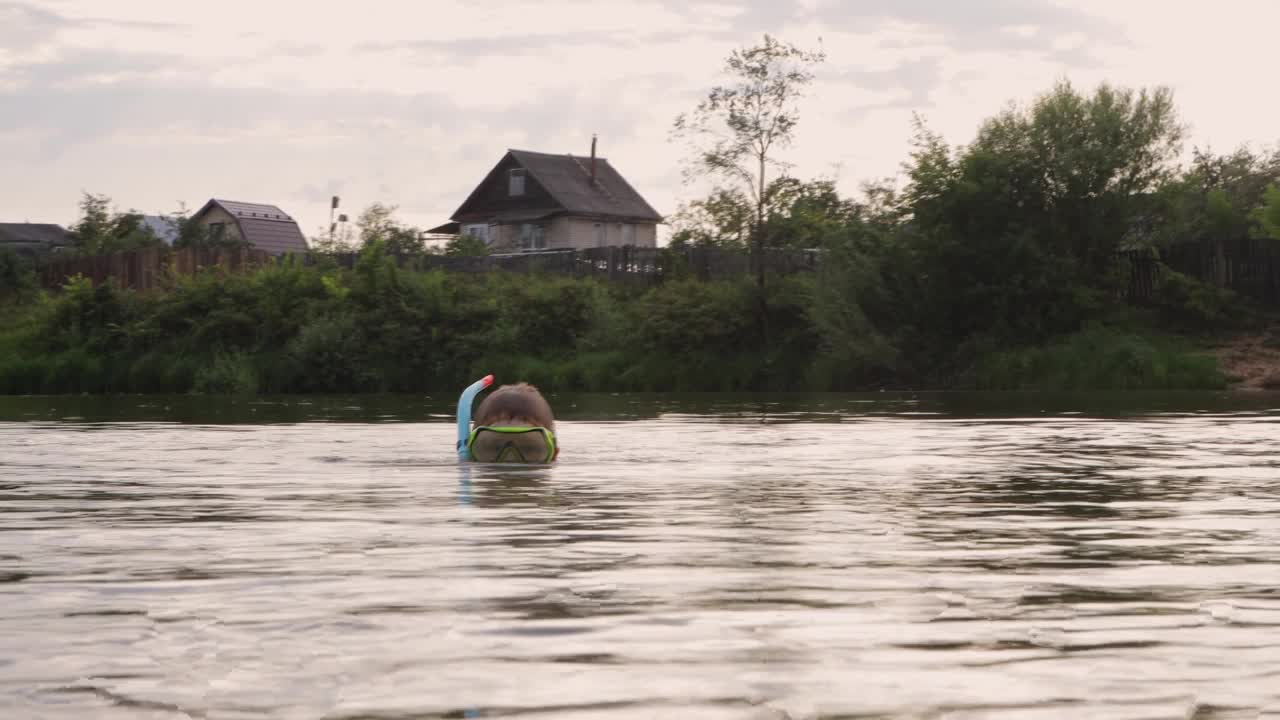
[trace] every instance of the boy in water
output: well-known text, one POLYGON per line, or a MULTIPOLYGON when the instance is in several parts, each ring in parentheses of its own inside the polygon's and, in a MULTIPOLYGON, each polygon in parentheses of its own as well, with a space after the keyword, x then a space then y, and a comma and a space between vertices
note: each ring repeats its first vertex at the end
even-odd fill
POLYGON ((472 459, 481 462, 506 462, 551 463, 559 453, 555 437, 555 421, 551 408, 535 386, 524 383, 501 386, 482 401, 476 413, 475 422, 468 445, 472 459))

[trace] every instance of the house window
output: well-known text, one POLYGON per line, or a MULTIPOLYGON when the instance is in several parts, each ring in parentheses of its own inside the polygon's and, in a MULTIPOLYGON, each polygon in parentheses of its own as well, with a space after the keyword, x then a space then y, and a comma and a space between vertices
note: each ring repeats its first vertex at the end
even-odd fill
POLYGON ((485 224, 469 224, 463 227, 463 234, 469 236, 475 237, 488 244, 489 240, 488 235, 488 226, 485 224))
POLYGON ((627 246, 631 246, 635 244, 635 224, 622 224, 622 245, 627 246))
POLYGON ((509 170, 509 195, 513 197, 518 196, 523 196, 525 193, 526 170, 520 168, 509 170))
POLYGON ((598 222, 593 225, 595 247, 606 247, 606 228, 604 224, 598 222))
POLYGON ((521 226, 521 248, 524 250, 537 250, 546 249, 545 226, 540 224, 534 224, 526 223, 521 226))
POLYGON ((209 237, 210 241, 217 242, 222 241, 225 236, 225 222, 211 222, 208 226, 209 237))

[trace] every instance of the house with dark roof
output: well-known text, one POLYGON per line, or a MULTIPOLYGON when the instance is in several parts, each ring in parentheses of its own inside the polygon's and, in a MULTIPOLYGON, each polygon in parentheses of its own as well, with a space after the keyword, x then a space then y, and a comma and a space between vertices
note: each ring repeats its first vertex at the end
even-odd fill
POLYGON ((75 241, 71 233, 60 225, 37 223, 0 223, 0 248, 6 248, 25 255, 32 256, 55 252, 74 247, 75 241))
POLYGON ((594 140, 590 158, 509 149, 452 216, 452 222, 433 229, 429 232, 478 236, 494 250, 532 250, 621 246, 657 247, 657 226, 664 218, 641 196, 605 158, 595 156, 594 140))
POLYGON ((272 205, 221 200, 216 198, 210 200, 192 217, 192 221, 207 228, 212 238, 225 237, 236 237, 246 241, 255 248, 276 256, 291 253, 305 253, 308 249, 306 240, 296 221, 279 208, 272 205))

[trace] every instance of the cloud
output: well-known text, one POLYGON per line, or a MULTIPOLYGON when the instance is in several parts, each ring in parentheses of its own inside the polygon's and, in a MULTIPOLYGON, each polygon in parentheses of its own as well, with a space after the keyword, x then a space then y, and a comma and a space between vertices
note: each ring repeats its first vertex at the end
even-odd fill
POLYGON ((99 17, 73 18, 33 4, 17 2, 0 2, 0 49, 18 51, 41 47, 54 40, 62 32, 81 29, 124 29, 162 31, 171 31, 184 26, 172 23, 151 21, 124 21, 99 17))
POLYGON ((56 65, 25 69, 22 76, 27 82, 11 90, 0 90, 0 104, 7 109, 0 117, 0 133, 36 129, 44 134, 46 155, 56 156, 76 145, 122 135, 168 134, 174 142, 234 142, 239 136, 277 134, 283 142, 315 136, 393 136, 397 130, 434 128, 461 129, 462 115, 448 99, 429 93, 402 95, 354 90, 339 92, 214 86, 177 79, 155 79, 143 69, 164 64, 156 58, 117 56, 97 51, 86 56, 73 56, 56 65), (90 82, 99 72, 89 60, 97 57, 103 69, 122 72, 110 81, 90 82))
POLYGON ((443 64, 458 67, 471 66, 483 61, 497 59, 517 62, 524 58, 546 59, 569 51, 577 51, 593 47, 600 48, 602 54, 645 48, 680 37, 693 38, 698 36, 691 32, 673 32, 669 30, 640 32, 632 31, 520 33, 430 39, 407 42, 368 42, 359 44, 353 49, 359 53, 405 53, 415 57, 421 62, 436 66, 443 64))
POLYGON ((838 28, 861 21, 878 21, 895 20, 925 26, 939 31, 952 47, 989 49, 1035 46, 1035 39, 1019 33, 1004 32, 1005 28, 1037 28, 1037 34, 1048 33, 1084 32, 1100 40, 1119 41, 1123 36, 1114 25, 1095 16, 1045 0, 968 0, 962 3, 951 2, 941 3, 931 0, 853 0, 829 3, 816 14, 819 19, 838 28))
MULTIPOLYGON (((364 14, 319 9, 300 19, 286 9, 238 0, 207 19, 199 7, 165 2, 0 0, 0 137, 21 174, 43 178, 22 187, 24 203, 62 203, 81 181, 145 203, 170 194, 242 193, 293 203, 308 226, 327 219, 328 197, 339 193, 348 212, 377 198, 395 203, 428 223, 450 211, 508 147, 586 154, 592 132, 600 135, 601 149, 652 202, 674 206, 679 149, 666 142, 671 119, 714 85, 729 48, 758 41, 763 31, 810 49, 825 35, 829 59, 812 94, 805 132, 846 133, 849 116, 865 119, 863 130, 889 124, 888 115, 864 118, 877 110, 930 108, 965 69, 957 57, 986 72, 976 85, 1004 82, 986 58, 1012 54, 1070 66, 1086 62, 1124 38, 1108 21, 1043 0, 709 0, 646 0, 599 9, 584 0, 496 0, 488 5, 436 0, 428 4, 370 0, 364 14)), ((897 152, 874 143, 871 155, 897 152)))
MULTIPOLYGON (((1047 52, 1051 50, 1044 38, 1061 33, 1082 33, 1096 42, 1119 44, 1126 42, 1125 34, 1113 23, 1093 15, 1046 0, 966 0, 959 2, 932 0, 824 0, 816 4, 773 0, 742 0, 733 6, 740 11, 725 25, 739 35, 746 32, 785 35, 787 29, 820 27, 827 32, 871 34, 887 24, 908 24, 928 29, 938 34, 947 46, 956 50, 996 50, 1017 49, 1047 52), (1032 34, 1006 32, 1007 28, 1035 29, 1032 34)), ((697 9, 680 0, 662 0, 673 11, 692 15, 697 9)))
MULTIPOLYGON (((316 204, 326 203, 330 201, 333 196, 342 196, 346 184, 340 180, 329 180, 323 184, 309 183, 292 192, 290 196, 316 204)), ((344 208, 339 211, 350 215, 351 211, 344 208)))
POLYGON ((128 52, 100 49, 85 48, 64 51, 47 60, 35 62, 30 61, 13 63, 0 73, 0 79, 11 85, 35 87, 68 87, 117 80, 124 76, 151 76, 164 71, 173 71, 186 65, 184 59, 176 55, 128 52))
POLYGON ((907 92, 907 97, 901 100, 872 107, 927 107, 930 103, 930 93, 943 83, 943 59, 935 56, 906 61, 886 70, 854 70, 843 73, 841 79, 845 82, 867 90, 882 92, 907 92))
POLYGON ((586 45, 595 42, 607 42, 618 39, 615 34, 593 34, 559 32, 555 33, 520 33, 463 37, 436 38, 400 43, 377 42, 363 43, 356 47, 358 51, 375 52, 401 50, 409 50, 437 56, 445 56, 455 62, 464 62, 482 56, 514 56, 545 52, 558 47, 586 45))
POLYGON ((58 32, 74 25, 74 23, 55 13, 29 4, 12 2, 0 2, 0 49, 19 51, 39 47, 54 38, 58 32))
POLYGON ((257 56, 261 58, 281 57, 300 58, 310 58, 317 57, 326 53, 328 49, 325 45, 317 43, 306 43, 285 45, 265 50, 257 56))

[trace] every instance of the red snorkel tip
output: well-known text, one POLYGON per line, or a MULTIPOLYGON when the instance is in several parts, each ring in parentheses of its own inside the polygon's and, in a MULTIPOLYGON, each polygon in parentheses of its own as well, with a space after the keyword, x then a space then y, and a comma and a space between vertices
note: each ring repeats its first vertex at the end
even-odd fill
POLYGON ((482 380, 484 387, 486 388, 490 386, 494 383, 494 377, 492 374, 485 376, 482 380))

